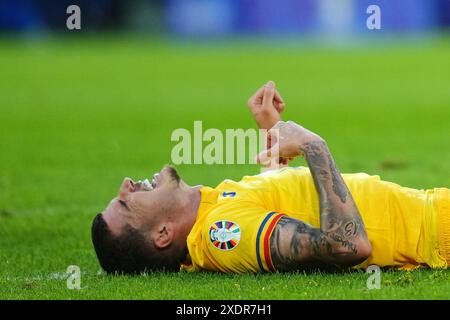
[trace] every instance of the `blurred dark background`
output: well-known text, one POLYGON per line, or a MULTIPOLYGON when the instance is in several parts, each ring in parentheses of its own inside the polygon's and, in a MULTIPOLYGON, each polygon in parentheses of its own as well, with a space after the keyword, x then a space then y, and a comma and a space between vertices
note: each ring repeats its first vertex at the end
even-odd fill
POLYGON ((117 31, 167 35, 186 37, 223 37, 239 35, 315 35, 354 36, 366 32, 367 7, 373 4, 381 6, 382 33, 420 34, 448 29, 450 25, 450 0, 276 0, 131 0, 127 1, 115 0, 59 0, 0 0, 0 32, 9 32, 29 34, 66 30, 67 7, 72 4, 78 5, 81 9, 82 32, 117 31))

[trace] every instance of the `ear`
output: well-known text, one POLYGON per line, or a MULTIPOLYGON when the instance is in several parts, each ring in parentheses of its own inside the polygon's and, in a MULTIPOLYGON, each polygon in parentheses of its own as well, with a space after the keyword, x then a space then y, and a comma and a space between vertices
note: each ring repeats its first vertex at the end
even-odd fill
POLYGON ((156 248, 162 249, 168 246, 172 243, 174 234, 172 228, 168 225, 161 225, 158 229, 157 233, 154 239, 154 243, 156 248))

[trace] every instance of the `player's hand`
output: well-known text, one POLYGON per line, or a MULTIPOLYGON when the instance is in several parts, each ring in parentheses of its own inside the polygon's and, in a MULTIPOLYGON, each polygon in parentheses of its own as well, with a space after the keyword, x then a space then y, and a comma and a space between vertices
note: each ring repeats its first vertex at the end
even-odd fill
POLYGON ((307 129, 291 121, 278 121, 275 126, 268 131, 267 136, 267 149, 257 155, 256 162, 266 166, 270 164, 273 159, 290 159, 304 155, 302 151, 307 144, 314 141, 321 142, 325 142, 321 137, 307 129))
POLYGON ((248 102, 248 106, 256 122, 261 129, 269 129, 273 127, 277 122, 281 120, 280 114, 285 110, 285 104, 280 94, 276 89, 276 85, 273 81, 269 81, 269 82, 256 91, 256 92, 253 96, 249 98, 248 102))

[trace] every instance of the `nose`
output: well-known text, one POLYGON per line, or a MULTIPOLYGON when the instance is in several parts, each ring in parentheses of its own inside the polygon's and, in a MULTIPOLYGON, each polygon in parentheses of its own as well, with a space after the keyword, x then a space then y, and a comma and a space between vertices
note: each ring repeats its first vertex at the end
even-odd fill
POLYGON ((132 192, 134 192, 134 182, 131 178, 125 177, 122 184, 120 187, 118 197, 122 200, 126 200, 128 194, 132 192))

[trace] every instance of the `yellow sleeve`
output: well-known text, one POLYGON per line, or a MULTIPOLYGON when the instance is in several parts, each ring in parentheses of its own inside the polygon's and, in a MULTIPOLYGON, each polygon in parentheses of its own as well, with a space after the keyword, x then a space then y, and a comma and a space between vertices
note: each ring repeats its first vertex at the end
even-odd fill
POLYGON ((271 271, 275 271, 271 260, 270 247, 270 237, 277 223, 283 214, 276 212, 271 212, 263 208, 257 207, 252 203, 244 201, 233 201, 225 205, 217 208, 209 214, 202 229, 202 246, 205 254, 215 270, 227 273, 262 272, 271 271))

